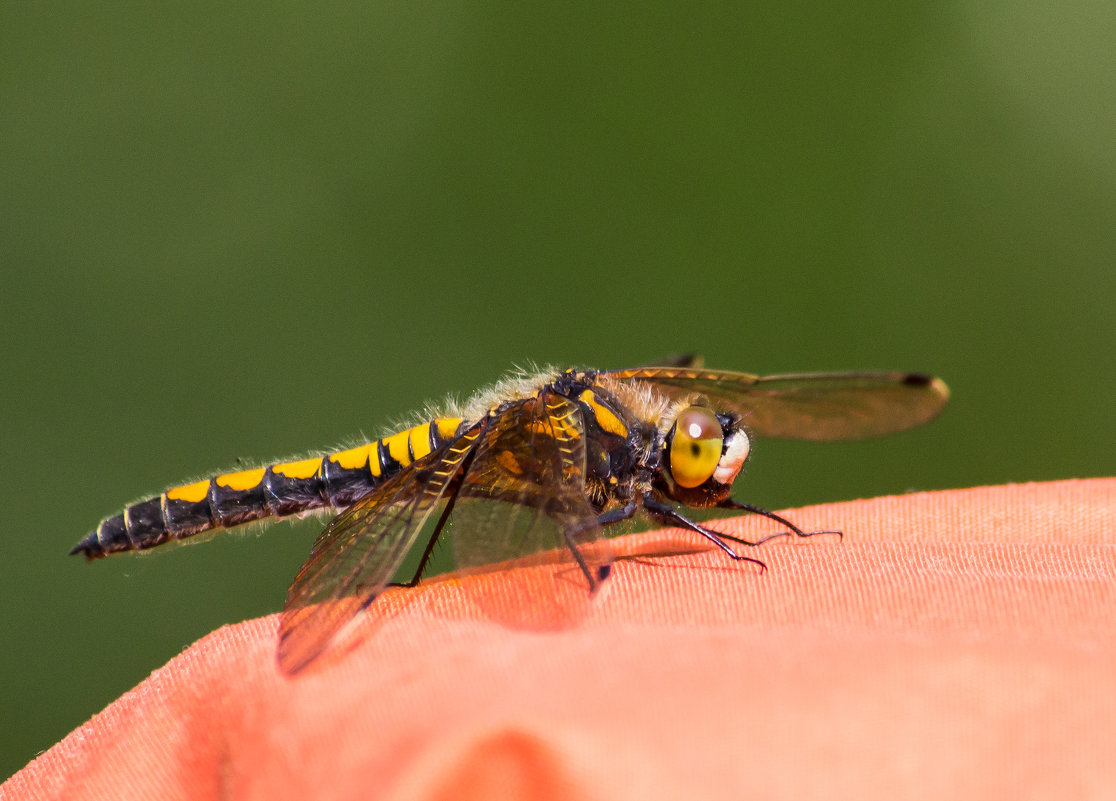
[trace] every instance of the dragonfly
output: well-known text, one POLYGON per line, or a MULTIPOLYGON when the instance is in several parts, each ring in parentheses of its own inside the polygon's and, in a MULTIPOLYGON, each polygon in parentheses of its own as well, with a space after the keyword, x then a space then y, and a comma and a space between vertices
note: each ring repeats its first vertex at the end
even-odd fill
POLYGON ((319 512, 334 513, 291 585, 280 620, 278 662, 285 674, 296 675, 317 659, 359 615, 391 586, 416 586, 438 542, 451 539, 456 569, 463 574, 525 559, 552 580, 529 589, 525 604, 576 605, 593 600, 610 576, 613 557, 605 530, 638 515, 699 534, 732 560, 761 563, 741 548, 766 542, 738 539, 690 519, 681 508, 738 510, 767 517, 787 530, 777 535, 811 536, 782 516, 732 498, 731 492, 757 437, 821 441, 862 439, 892 434, 924 424, 938 415, 950 396, 942 380, 920 373, 886 372, 808 373, 764 376, 708 369, 692 360, 681 364, 613 370, 551 369, 509 377, 441 415, 351 449, 208 477, 132 504, 102 522, 70 551, 92 560, 119 552, 138 551, 255 521, 319 512), (408 556, 423 549, 411 579, 395 581, 408 556))

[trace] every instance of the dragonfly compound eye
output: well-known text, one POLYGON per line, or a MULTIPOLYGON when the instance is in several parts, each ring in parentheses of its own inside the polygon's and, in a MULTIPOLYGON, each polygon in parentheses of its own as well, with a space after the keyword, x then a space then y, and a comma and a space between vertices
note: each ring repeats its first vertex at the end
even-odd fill
POLYGON ((684 488, 695 488, 706 482, 715 473, 723 451, 723 429, 715 414, 708 407, 690 406, 681 413, 675 422, 669 446, 669 459, 670 471, 676 484, 684 488))

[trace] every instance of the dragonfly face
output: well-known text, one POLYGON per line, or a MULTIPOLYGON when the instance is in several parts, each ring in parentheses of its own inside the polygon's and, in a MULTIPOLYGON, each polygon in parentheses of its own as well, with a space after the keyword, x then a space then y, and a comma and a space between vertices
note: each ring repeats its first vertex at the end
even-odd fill
POLYGON ((654 486, 664 495, 687 506, 702 508, 718 505, 729 497, 733 484, 750 453, 750 439, 738 419, 732 414, 717 414, 706 406, 691 405, 683 409, 674 420, 663 446, 663 463, 654 486))
POLYGON ((119 551, 143 549, 212 529, 319 509, 337 509, 290 588, 281 621, 279 660, 285 672, 296 673, 316 658, 342 627, 390 586, 408 553, 423 545, 419 568, 407 585, 417 583, 443 530, 450 521, 456 568, 466 573, 499 563, 533 561, 535 571, 551 580, 535 587, 520 606, 585 604, 608 578, 611 555, 603 530, 642 511, 665 524, 682 526, 705 537, 733 559, 756 562, 725 541, 753 546, 690 521, 675 505, 740 509, 766 515, 797 535, 809 535, 778 515, 732 500, 731 489, 750 452, 751 435, 814 440, 855 439, 901 431, 931 420, 947 402, 948 390, 941 381, 917 374, 891 373, 804 374, 766 377, 685 367, 652 367, 612 371, 567 371, 505 382, 466 408, 348 451, 229 474, 169 490, 107 519, 71 551, 93 559, 119 551))

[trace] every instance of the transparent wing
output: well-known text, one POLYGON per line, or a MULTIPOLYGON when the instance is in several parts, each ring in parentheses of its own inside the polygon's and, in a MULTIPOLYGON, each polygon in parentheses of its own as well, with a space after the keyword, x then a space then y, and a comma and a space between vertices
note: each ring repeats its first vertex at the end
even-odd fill
POLYGON ((358 500, 330 522, 314 544, 312 553, 292 583, 280 622, 279 662, 282 669, 290 675, 300 670, 320 654, 338 631, 387 587, 416 542, 430 516, 455 478, 480 434, 476 426, 445 447, 406 468, 358 500))
POLYGON ((938 415, 949 398, 949 388, 939 379, 919 374, 894 372, 790 374, 764 377, 736 372, 670 367, 649 367, 601 372, 601 380, 617 379, 647 384, 675 400, 698 393, 740 414, 749 430, 762 437, 807 440, 850 440, 886 435, 922 425, 938 415))
POLYGON ((478 599, 486 613, 502 622, 523 628, 551 628, 568 624, 580 618, 607 577, 612 555, 587 496, 584 427, 579 406, 561 396, 545 390, 536 397, 518 402, 494 417, 478 443, 476 453, 459 492, 451 524, 454 553, 459 573, 466 575, 499 566, 505 572, 498 597, 488 592, 478 599))

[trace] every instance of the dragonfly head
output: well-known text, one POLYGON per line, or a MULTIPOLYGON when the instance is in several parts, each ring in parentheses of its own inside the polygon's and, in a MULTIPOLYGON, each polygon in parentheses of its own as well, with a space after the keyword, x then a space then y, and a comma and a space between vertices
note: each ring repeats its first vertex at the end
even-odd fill
POLYGON ((706 507, 715 505, 729 496, 733 484, 749 454, 751 441, 736 416, 716 413, 708 407, 694 404, 681 409, 664 439, 662 466, 656 481, 657 488, 670 498, 691 507, 706 507))

